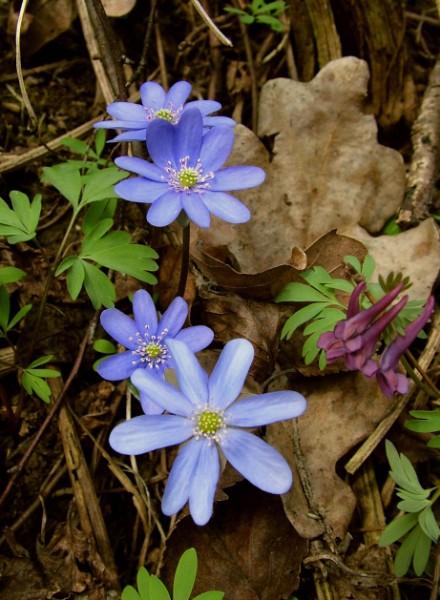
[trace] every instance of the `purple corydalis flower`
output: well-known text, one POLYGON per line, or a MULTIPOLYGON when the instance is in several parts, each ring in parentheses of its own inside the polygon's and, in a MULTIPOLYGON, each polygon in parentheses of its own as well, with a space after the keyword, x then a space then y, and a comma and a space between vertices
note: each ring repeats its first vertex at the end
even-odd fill
POLYGON ((348 319, 338 322, 333 332, 328 332, 321 335, 317 343, 318 347, 326 351, 328 363, 333 362, 340 358, 344 358, 347 368, 351 370, 361 370, 367 376, 373 375, 377 369, 376 363, 371 359, 381 334, 403 308, 408 300, 407 296, 403 297, 399 302, 386 312, 379 314, 391 304, 401 291, 403 286, 399 285, 366 310, 360 310, 360 297, 367 287, 363 281, 355 289, 350 298, 347 311, 348 319))
MULTIPOLYGON (((155 377, 162 376, 165 369, 175 367, 167 343, 174 338, 185 343, 192 352, 197 352, 207 347, 213 339, 213 333, 211 329, 205 326, 195 326, 182 329, 188 313, 188 306, 184 299, 180 297, 175 298, 159 320, 154 303, 149 293, 144 290, 138 290, 133 297, 133 304, 134 320, 117 309, 106 309, 101 313, 100 322, 107 333, 128 350, 113 355, 100 361, 96 368, 99 375, 105 379, 112 381, 122 380, 130 377, 135 370, 140 368, 150 372, 155 377)), ((148 414, 159 414, 163 409, 141 393, 141 401, 144 412, 148 414)))
POLYGON ((109 439, 111 447, 122 454, 136 455, 184 442, 179 451, 171 469, 162 501, 162 511, 167 515, 176 514, 188 500, 190 513, 197 524, 204 525, 212 515, 215 492, 220 475, 220 455, 224 456, 243 476, 260 489, 275 494, 285 493, 291 487, 292 475, 286 460, 273 448, 255 435, 241 429, 245 427, 255 427, 300 416, 306 408, 306 400, 294 391, 281 391, 258 395, 235 401, 241 392, 254 355, 253 345, 245 339, 236 339, 226 344, 210 376, 206 374, 191 351, 179 341, 169 341, 169 347, 174 360, 179 389, 152 376, 148 370, 136 370, 132 376, 133 383, 170 414, 136 417, 115 427, 109 439))
POLYGON ((147 222, 159 227, 166 226, 176 219, 183 210, 191 220, 201 227, 210 227, 210 213, 230 223, 244 223, 250 219, 250 212, 244 204, 226 192, 251 188, 259 185, 264 181, 265 173, 259 167, 247 166, 222 167, 232 150, 234 139, 233 129, 229 127, 215 127, 203 136, 202 114, 194 108, 184 113, 178 125, 173 126, 166 122, 156 120, 151 124, 147 141, 147 147, 153 163, 134 157, 120 157, 115 161, 118 166, 137 174, 138 177, 126 179, 115 186, 116 193, 124 199, 135 202, 151 204, 147 214, 147 222))
POLYGON ((431 316, 434 308, 434 298, 431 296, 428 300, 422 312, 417 319, 408 325, 403 335, 397 337, 384 351, 381 357, 378 368, 375 374, 379 385, 382 391, 387 397, 391 397, 394 393, 407 394, 409 387, 409 383, 408 378, 397 370, 399 361, 404 352, 408 349, 431 316))
POLYGON ((221 103, 210 100, 199 100, 186 103, 191 91, 191 85, 185 81, 181 81, 174 84, 167 93, 157 82, 148 82, 140 85, 141 105, 130 102, 113 102, 107 106, 107 111, 114 120, 97 122, 94 126, 95 128, 118 129, 127 130, 111 140, 112 142, 141 140, 145 141, 150 124, 158 118, 173 124, 177 124, 185 111, 192 108, 198 109, 203 116, 203 124, 205 128, 216 126, 234 126, 235 122, 231 118, 221 116, 213 117, 207 116, 221 109, 221 103))

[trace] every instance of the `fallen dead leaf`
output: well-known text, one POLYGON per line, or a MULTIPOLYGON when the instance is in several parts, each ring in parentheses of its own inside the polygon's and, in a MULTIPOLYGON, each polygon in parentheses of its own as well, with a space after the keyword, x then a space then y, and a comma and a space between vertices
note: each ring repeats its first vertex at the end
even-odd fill
POLYGON ((183 551, 190 547, 195 547, 197 551, 199 568, 193 595, 213 589, 224 591, 226 600, 275 600, 286 599, 298 588, 301 563, 307 551, 307 542, 299 537, 291 528, 284 514, 280 498, 262 492, 244 483, 229 491, 230 497, 229 501, 215 505, 215 515, 205 527, 197 527, 189 517, 180 523, 168 542, 165 563, 165 577, 170 589, 177 562, 183 551))
POLYGON ((354 512, 356 501, 355 496, 350 487, 336 474, 336 463, 357 444, 366 438, 391 409, 394 403, 380 393, 375 380, 369 380, 356 372, 306 381, 295 388, 305 396, 308 402, 307 410, 298 420, 298 429, 304 465, 308 475, 313 501, 323 519, 317 519, 309 516, 312 509, 305 496, 299 479, 295 456, 293 437, 293 425, 290 420, 269 426, 267 430, 267 440, 279 449, 289 462, 296 476, 296 482, 288 493, 283 496, 283 502, 286 513, 293 526, 300 535, 308 539, 315 538, 324 532, 324 520, 337 538, 343 539, 346 533, 354 512))
POLYGON ((136 0, 102 0, 102 4, 106 13, 110 17, 121 17, 129 13, 134 7, 136 3, 136 0))

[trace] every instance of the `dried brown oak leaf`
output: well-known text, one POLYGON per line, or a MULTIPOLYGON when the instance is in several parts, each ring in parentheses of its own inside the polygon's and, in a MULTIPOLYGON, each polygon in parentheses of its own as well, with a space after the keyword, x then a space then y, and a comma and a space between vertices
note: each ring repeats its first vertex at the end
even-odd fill
POLYGON ((305 538, 315 538, 324 532, 324 521, 337 538, 343 539, 346 533, 354 512, 356 501, 355 496, 350 487, 336 473, 336 463, 357 444, 364 440, 393 407, 393 401, 383 396, 379 390, 375 380, 369 380, 357 373, 329 376, 321 379, 315 378, 295 386, 307 399, 308 407, 297 423, 304 468, 306 472, 311 494, 309 503, 303 491, 296 464, 292 421, 287 421, 268 426, 266 439, 278 449, 289 462, 294 472, 295 481, 290 491, 282 497, 287 516, 297 532, 305 538), (322 520, 308 516, 311 512, 322 516, 322 520))
POLYGON ((395 213, 403 198, 405 179, 403 160, 397 151, 380 145, 377 141, 377 127, 373 116, 364 114, 362 106, 366 96, 369 73, 366 62, 353 57, 346 57, 328 63, 311 82, 304 83, 282 78, 269 81, 263 86, 260 99, 258 132, 260 137, 274 142, 271 157, 259 139, 244 126, 237 126, 235 147, 230 160, 231 164, 253 164, 263 167, 268 175, 265 183, 259 188, 237 194, 251 210, 252 218, 247 224, 236 226, 216 222, 215 226, 199 234, 201 239, 212 245, 227 245, 237 258, 243 271, 257 272, 289 261, 291 248, 295 246, 304 247, 331 229, 358 223, 373 233, 379 231, 389 217, 395 213))
POLYGON ((291 528, 284 514, 280 500, 277 496, 266 494, 245 483, 237 486, 229 492, 230 500, 226 503, 216 504, 214 518, 204 527, 198 527, 188 518, 180 522, 168 543, 165 564, 165 579, 171 584, 177 562, 183 551, 192 546, 196 548, 198 556, 198 573, 193 594, 215 589, 223 591, 227 600, 275 600, 286 599, 298 588, 301 563, 307 551, 307 542, 299 537, 291 528))

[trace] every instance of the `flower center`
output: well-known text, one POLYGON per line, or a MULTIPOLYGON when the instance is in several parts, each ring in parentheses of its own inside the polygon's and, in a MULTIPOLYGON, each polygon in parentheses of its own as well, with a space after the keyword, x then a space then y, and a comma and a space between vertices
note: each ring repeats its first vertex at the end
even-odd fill
POLYGON ((199 158, 194 166, 189 166, 190 156, 181 157, 177 170, 169 161, 165 169, 167 176, 162 177, 168 181, 169 188, 177 192, 195 192, 200 193, 210 188, 210 180, 214 178, 214 173, 211 171, 205 173, 199 158))
POLYGON ((194 415, 193 419, 195 423, 194 432, 194 436, 197 438, 203 437, 212 440, 218 441, 222 430, 225 426, 225 420, 222 412, 206 409, 194 415))
POLYGON ((162 341, 168 333, 167 329, 163 330, 159 335, 151 335, 149 331, 149 326, 147 325, 144 332, 136 332, 135 338, 130 338, 130 342, 135 339, 136 348, 131 351, 133 358, 132 363, 133 365, 144 366, 150 368, 155 368, 166 367, 170 357, 168 349, 166 345, 162 341))
POLYGON ((170 110, 168 109, 162 108, 155 112, 155 118, 163 119, 164 120, 173 124, 175 123, 175 119, 176 117, 174 113, 170 110))

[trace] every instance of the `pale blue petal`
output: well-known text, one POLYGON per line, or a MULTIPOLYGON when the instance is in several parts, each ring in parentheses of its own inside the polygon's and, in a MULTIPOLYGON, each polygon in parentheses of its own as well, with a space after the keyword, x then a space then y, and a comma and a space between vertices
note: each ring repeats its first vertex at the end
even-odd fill
POLYGON ((210 189, 213 191, 229 191, 247 189, 260 185, 265 179, 265 174, 264 170, 258 167, 250 166, 234 166, 232 167, 226 167, 217 171, 214 178, 210 183, 210 189))
POLYGON ((199 441, 202 447, 200 452, 199 459, 192 476, 189 498, 189 509, 193 519, 196 524, 201 526, 206 524, 212 515, 215 493, 220 474, 220 468, 218 452, 216 445, 206 438, 199 441))
POLYGON ((146 142, 147 129, 146 127, 143 129, 130 130, 120 134, 108 140, 108 143, 115 143, 125 141, 139 141, 146 142))
POLYGON ((224 221, 235 224, 244 223, 250 220, 251 214, 248 208, 239 200, 233 196, 232 196, 223 192, 206 191, 201 195, 204 204, 211 213, 224 221))
POLYGON ((100 319, 101 325, 110 336, 119 343, 129 349, 134 349, 136 345, 135 340, 137 329, 135 322, 129 317, 116 308, 105 309, 101 314, 100 319))
POLYGON ((106 121, 101 121, 94 124, 94 128, 113 129, 130 129, 137 130, 146 128, 146 123, 142 121, 137 121, 115 120, 110 120, 106 121))
POLYGON ((152 163, 137 157, 122 156, 115 159, 116 165, 122 169, 135 173, 147 179, 159 182, 165 182, 165 172, 152 163))
POLYGON ((192 221, 201 228, 208 228, 210 224, 210 216, 209 211, 201 199, 201 194, 188 192, 190 193, 182 193, 182 206, 190 220, 192 221))
POLYGON ((132 363, 133 359, 132 351, 121 352, 103 359, 99 363, 96 367, 96 370, 102 378, 111 381, 117 381, 127 379, 132 373, 135 367, 132 363))
POLYGON ((107 112, 112 116, 114 120, 127 121, 137 121, 139 122, 146 121, 146 112, 143 106, 134 103, 128 102, 121 102, 117 101, 112 103, 107 106, 107 112))
POLYGON ((141 177, 131 177, 120 182, 114 186, 114 191, 122 198, 129 201, 140 203, 153 203, 158 198, 165 194, 168 188, 167 183, 161 183, 153 181, 149 181, 141 177))
POLYGON ((156 111, 163 107, 165 99, 165 92, 162 87, 158 83, 154 82, 148 82, 141 85, 140 90, 141 100, 144 107, 150 108, 154 111, 156 111))
POLYGON ((133 309, 136 325, 140 333, 144 333, 148 327, 148 332, 152 335, 156 335, 157 323, 157 312, 151 296, 146 290, 138 290, 133 297, 133 309))
POLYGON ((201 114, 196 108, 183 113, 178 125, 175 126, 175 140, 174 153, 176 164, 185 157, 189 157, 188 165, 194 166, 198 160, 202 141, 202 133, 203 127, 201 114))
POLYGON ((168 225, 176 219, 180 213, 182 208, 180 197, 180 194, 171 190, 156 199, 150 208, 147 214, 147 221, 154 226, 161 227, 168 225))
POLYGON ((207 374, 201 367, 192 351, 182 342, 170 339, 166 339, 166 343, 170 350, 175 363, 175 370, 180 389, 187 398, 196 406, 202 406, 207 404, 208 398, 207 374))
POLYGON ((192 85, 185 81, 180 81, 172 85, 170 89, 166 94, 164 103, 164 107, 173 110, 177 109, 183 105, 187 99, 191 92, 192 85))
POLYGON ((238 123, 231 118, 223 116, 205 116, 203 122, 205 127, 218 127, 220 126, 233 127, 238 123))
POLYGON ((109 441, 110 446, 119 453, 127 455, 137 455, 178 444, 190 438, 193 432, 193 425, 191 421, 183 417, 171 415, 142 415, 117 425, 110 434, 109 441))
POLYGON ((226 344, 209 378, 209 405, 221 409, 225 409, 238 397, 241 392, 251 364, 254 356, 254 349, 251 343, 244 339, 234 339, 226 344))
POLYGON ((188 306, 186 302, 182 297, 179 296, 175 298, 164 312, 159 322, 157 330, 160 335, 166 328, 168 337, 173 337, 180 331, 184 324, 188 314, 188 306))
POLYGON ((279 391, 277 392, 268 393, 239 400, 232 404, 225 413, 225 417, 228 425, 243 427, 255 427, 298 417, 305 411, 307 403, 304 397, 299 393, 292 391, 279 391))
POLYGON ((154 162, 160 167, 166 167, 168 163, 175 164, 174 157, 174 130, 175 126, 161 119, 157 119, 151 123, 148 129, 147 146, 150 156, 154 162))
POLYGON ((175 339, 184 343, 189 347, 192 352, 198 352, 204 349, 210 345, 214 337, 214 332, 208 327, 202 325, 200 326, 194 326, 183 329, 175 336, 175 339))
POLYGON ((230 154, 232 150, 234 142, 234 132, 232 128, 228 127, 217 127, 208 131, 203 137, 202 147, 200 153, 200 159, 202 163, 204 171, 215 171, 222 166, 230 154))
POLYGON ((226 458, 236 470, 257 487, 269 493, 282 494, 290 489, 292 482, 292 474, 288 463, 277 450, 253 434, 239 429, 228 428, 220 441, 221 448, 226 458))
POLYGON ((219 102, 211 100, 198 100, 192 101, 187 103, 184 108, 184 112, 187 110, 193 109, 195 108, 199 110, 203 116, 217 111, 221 109, 221 105, 219 102))
POLYGON ((133 373, 131 377, 131 381, 139 391, 158 405, 168 412, 182 416, 188 416, 193 412, 194 408, 187 398, 177 389, 149 369, 138 368, 133 373))
POLYGON ((149 415, 155 415, 161 414, 165 411, 163 408, 151 400, 148 395, 147 395, 140 391, 140 401, 144 414, 149 415))
POLYGON ((189 494, 194 471, 196 467, 202 447, 202 443, 198 440, 193 439, 181 446, 172 466, 164 492, 161 508, 164 514, 170 516, 176 514, 185 504, 189 498, 189 494))

